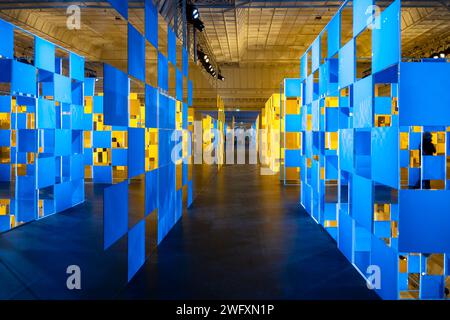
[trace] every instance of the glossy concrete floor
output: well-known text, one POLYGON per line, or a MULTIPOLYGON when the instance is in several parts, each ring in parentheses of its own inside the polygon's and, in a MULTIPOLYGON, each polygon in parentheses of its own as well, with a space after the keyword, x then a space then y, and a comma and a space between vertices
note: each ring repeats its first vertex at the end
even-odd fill
POLYGON ((367 288, 364 280, 338 250, 335 243, 322 228, 313 221, 298 203, 299 187, 283 187, 276 176, 261 176, 258 166, 245 165, 225 166, 225 167, 206 184, 202 186, 193 205, 158 248, 158 253, 148 260, 145 265, 120 295, 121 298, 140 299, 377 299, 376 294, 367 288))
POLYGON ((123 286, 126 281, 127 242, 125 238, 105 253, 102 247, 102 186, 86 185, 86 202, 65 212, 22 226, 0 236, 0 299, 91 299, 95 298, 112 299, 276 299, 377 299, 376 295, 366 288, 364 281, 338 250, 334 242, 323 229, 314 222, 298 204, 298 187, 282 187, 276 176, 260 176, 258 167, 247 165, 226 166, 218 173, 214 167, 197 166, 194 172, 196 198, 192 207, 184 213, 183 219, 179 221, 128 286, 123 286), (66 290, 66 267, 73 264, 79 265, 82 271, 82 291, 66 290))

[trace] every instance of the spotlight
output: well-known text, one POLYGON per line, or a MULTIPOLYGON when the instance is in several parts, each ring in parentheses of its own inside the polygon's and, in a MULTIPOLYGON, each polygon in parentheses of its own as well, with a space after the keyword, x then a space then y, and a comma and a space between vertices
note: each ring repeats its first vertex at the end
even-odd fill
POLYGON ((193 12, 192 13, 194 19, 198 19, 199 17, 199 12, 197 8, 194 8, 193 12))
POLYGON ((219 73, 218 78, 219 80, 224 81, 225 81, 225 78, 220 74, 219 73))
POLYGON ((443 59, 446 57, 445 51, 444 53, 443 51, 439 53, 439 57, 443 59))
POLYGON ((191 4, 188 4, 187 7, 187 15, 188 21, 192 21, 191 22, 199 19, 200 16, 199 11, 197 7, 191 4))

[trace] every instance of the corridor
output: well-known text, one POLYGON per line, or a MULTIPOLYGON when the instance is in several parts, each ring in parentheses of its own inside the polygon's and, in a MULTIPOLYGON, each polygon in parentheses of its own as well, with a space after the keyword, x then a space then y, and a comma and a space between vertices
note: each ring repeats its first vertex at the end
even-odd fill
POLYGON ((376 294, 368 290, 363 279, 339 251, 331 237, 311 219, 298 203, 299 187, 282 187, 277 176, 261 176, 258 166, 246 165, 225 166, 206 183, 200 187, 192 206, 159 246, 158 251, 149 259, 120 296, 120 298, 139 299, 377 299, 376 294))

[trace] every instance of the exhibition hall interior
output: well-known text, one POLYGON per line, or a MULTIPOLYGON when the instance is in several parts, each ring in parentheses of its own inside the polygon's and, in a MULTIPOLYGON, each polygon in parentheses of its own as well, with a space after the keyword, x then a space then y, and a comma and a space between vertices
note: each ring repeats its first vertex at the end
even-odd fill
POLYGON ((366 0, 106 0, 98 1, 40 0, 0 0, 0 300, 450 300, 450 1, 366 0))

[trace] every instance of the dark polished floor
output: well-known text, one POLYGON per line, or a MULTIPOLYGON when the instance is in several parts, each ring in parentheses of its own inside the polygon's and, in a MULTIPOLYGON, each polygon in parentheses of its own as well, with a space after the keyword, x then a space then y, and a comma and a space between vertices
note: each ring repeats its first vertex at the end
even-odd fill
POLYGON ((118 297, 141 299, 377 299, 376 294, 368 289, 363 279, 338 250, 334 242, 323 229, 312 220, 298 203, 299 187, 282 187, 276 176, 260 176, 258 166, 236 165, 225 167, 200 190, 193 205, 158 248, 158 252, 149 260, 132 281, 118 297))
POLYGON ((90 299, 94 298, 161 299, 376 299, 376 295, 366 288, 364 281, 338 250, 334 242, 323 229, 314 222, 298 204, 298 187, 282 187, 275 176, 260 176, 258 167, 246 165, 240 166, 225 166, 218 174, 215 167, 197 166, 194 175, 196 190, 196 198, 191 209, 185 212, 183 218, 172 230, 129 285, 125 287, 127 271, 126 238, 120 241, 107 251, 103 251, 102 208, 102 186, 86 185, 86 203, 69 210, 25 225, 0 235, 0 299, 90 299), (82 290, 69 291, 66 286, 66 267, 73 264, 79 265, 82 272, 82 290))

